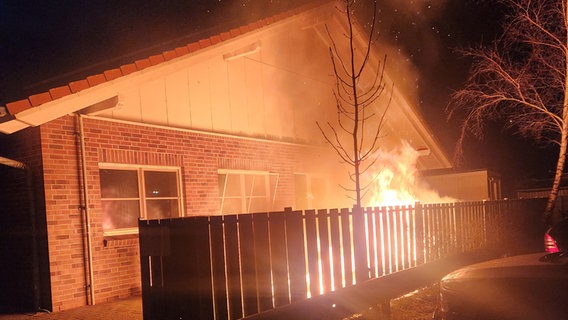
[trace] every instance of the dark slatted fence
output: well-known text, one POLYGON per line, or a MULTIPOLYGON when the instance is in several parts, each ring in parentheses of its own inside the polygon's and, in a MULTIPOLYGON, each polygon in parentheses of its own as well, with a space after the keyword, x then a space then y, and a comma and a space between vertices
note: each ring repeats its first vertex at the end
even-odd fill
POLYGON ((505 242, 510 236, 506 231, 506 222, 520 219, 534 212, 538 215, 544 206, 541 200, 524 200, 441 204, 366 208, 358 210, 344 209, 295 211, 289 210, 278 212, 143 221, 139 222, 144 319, 237 319, 355 285, 369 279, 380 277, 450 256, 505 242))

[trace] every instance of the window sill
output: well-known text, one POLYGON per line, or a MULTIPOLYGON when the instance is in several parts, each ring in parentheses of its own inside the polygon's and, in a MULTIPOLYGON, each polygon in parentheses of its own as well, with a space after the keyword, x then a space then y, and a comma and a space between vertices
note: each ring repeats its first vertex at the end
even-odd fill
POLYGON ((128 228, 120 229, 105 231, 103 234, 103 240, 105 247, 108 245, 108 241, 138 239, 138 233, 139 235, 138 228, 136 227, 134 228, 128 228))

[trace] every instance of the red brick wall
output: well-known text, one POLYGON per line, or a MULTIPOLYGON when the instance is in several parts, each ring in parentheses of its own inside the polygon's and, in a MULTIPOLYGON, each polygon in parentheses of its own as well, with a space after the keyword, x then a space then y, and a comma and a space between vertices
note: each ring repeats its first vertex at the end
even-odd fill
MULTIPOLYGON (((261 170, 279 173, 277 209, 292 206, 294 199, 294 172, 298 170, 305 172, 309 166, 318 166, 313 157, 319 156, 305 146, 183 131, 91 119, 84 119, 89 207, 92 238, 94 285, 96 303, 117 299, 140 293, 139 247, 137 237, 106 238, 103 234, 100 194, 99 163, 109 163, 182 167, 183 191, 186 215, 210 215, 219 212, 217 169, 261 170), (306 152, 312 152, 308 160, 306 152)), ((65 117, 41 126, 41 131, 51 272, 51 282, 54 310, 62 310, 86 304, 88 271, 86 264, 84 224, 80 208, 81 200, 80 171, 75 123, 76 119, 72 117, 65 117)))

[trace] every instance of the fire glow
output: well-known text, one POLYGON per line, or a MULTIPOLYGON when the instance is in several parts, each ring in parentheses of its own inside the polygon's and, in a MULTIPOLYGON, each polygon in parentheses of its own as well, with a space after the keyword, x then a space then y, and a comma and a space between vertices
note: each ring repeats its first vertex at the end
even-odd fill
POLYGON ((377 160, 373 167, 369 168, 369 173, 366 179, 370 181, 369 185, 367 206, 374 207, 404 205, 411 205, 417 202, 426 203, 441 203, 456 202, 456 200, 448 197, 442 197, 423 182, 419 180, 417 165, 420 153, 409 145, 407 142, 403 142, 399 147, 393 150, 389 151, 380 150, 377 155, 377 160))
MULTIPOLYGON (((367 266, 369 270, 374 267, 374 276, 380 276, 405 269, 417 265, 417 250, 414 209, 415 203, 441 203, 456 202, 457 200, 447 197, 442 197, 419 179, 417 164, 420 152, 410 146, 407 142, 403 142, 400 147, 388 152, 380 149, 375 166, 371 167, 369 175, 365 177, 369 182, 369 200, 366 207, 383 207, 381 213, 385 218, 379 220, 377 215, 365 214, 365 238, 367 242, 367 266), (388 212, 392 210, 394 214, 388 212)), ((351 263, 351 270, 355 270, 355 262, 352 257, 345 257, 343 247, 341 253, 342 268, 341 272, 342 284, 332 283, 332 292, 339 287, 345 287, 347 278, 351 278, 348 282, 356 283, 355 274, 345 274, 345 263, 351 263)), ((332 247, 328 247, 330 264, 333 265, 332 247)), ((324 294, 324 287, 320 282, 319 287, 320 294, 324 294)), ((347 222, 352 233, 353 227, 351 219, 347 222)), ((351 245, 350 252, 354 252, 353 239, 350 239, 351 245)), ((322 254, 319 241, 318 240, 318 254, 322 254)), ((310 285, 310 277, 307 273, 308 289, 310 285)), ((319 260, 320 271, 321 274, 321 260, 319 260)), ((310 298, 309 288, 307 294, 310 298)), ((323 273, 318 279, 322 279, 323 273)))

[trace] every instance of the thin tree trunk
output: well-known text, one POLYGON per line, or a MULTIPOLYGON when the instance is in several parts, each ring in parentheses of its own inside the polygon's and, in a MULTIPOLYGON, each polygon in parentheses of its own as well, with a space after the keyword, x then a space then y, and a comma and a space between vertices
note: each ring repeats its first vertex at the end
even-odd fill
POLYGON ((360 147, 358 142, 359 140, 359 106, 357 88, 357 76, 355 72, 355 51, 353 41, 353 25, 351 19, 351 9, 349 3, 347 3, 347 17, 349 25, 349 40, 351 56, 351 83, 353 94, 352 96, 354 100, 353 104, 354 106, 354 125, 352 134, 353 140, 353 151, 354 167, 356 198, 356 205, 359 209, 361 206, 360 167, 361 160, 359 156, 360 147))
MULTIPOLYGON (((566 124, 567 120, 565 116, 564 122, 559 153, 554 180, 545 211, 545 222, 549 224, 553 224, 553 212, 558 194, 561 180, 565 163, 567 147, 567 141, 566 137, 568 133, 568 128, 566 124)), ((564 108, 566 113, 566 105, 564 108)))
MULTIPOLYGON (((561 138, 558 159, 552 188, 548 200, 544 215, 545 222, 550 225, 554 222, 553 212, 558 194, 565 164, 568 140, 567 138, 568 134, 568 55, 568 51, 564 50, 564 65, 565 69, 564 78, 564 101, 562 113, 562 119, 563 119, 561 131, 561 138)), ((565 48, 568 48, 568 6, 564 6, 564 21, 566 28, 565 32, 566 38, 566 44, 565 48)))

